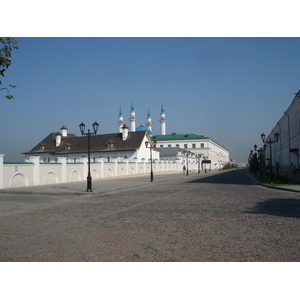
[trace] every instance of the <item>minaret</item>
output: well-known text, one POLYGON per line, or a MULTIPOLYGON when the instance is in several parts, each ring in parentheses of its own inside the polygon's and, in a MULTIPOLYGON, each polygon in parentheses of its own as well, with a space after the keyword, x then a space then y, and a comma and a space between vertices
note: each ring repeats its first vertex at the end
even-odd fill
POLYGON ((123 118, 122 107, 120 106, 119 114, 118 119, 119 117, 118 127, 119 125, 119 133, 123 132, 123 127, 124 123, 123 118))
POLYGON ((152 133, 152 121, 149 107, 148 109, 147 121, 146 126, 152 133))
POLYGON ((130 122, 130 130, 131 132, 135 132, 136 130, 136 123, 135 112, 134 103, 132 100, 131 104, 130 119, 129 118, 130 122))
POLYGON ((161 108, 160 118, 161 128, 161 135, 166 135, 166 120, 167 122, 165 115, 164 103, 162 103, 161 108))

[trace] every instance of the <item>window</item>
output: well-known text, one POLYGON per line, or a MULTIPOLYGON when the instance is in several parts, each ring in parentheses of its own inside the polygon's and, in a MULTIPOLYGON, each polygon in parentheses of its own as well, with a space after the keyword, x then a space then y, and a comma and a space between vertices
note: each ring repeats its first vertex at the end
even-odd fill
POLYGON ((169 147, 171 147, 170 143, 168 146, 169 147))
POLYGON ((176 144, 176 147, 179 147, 179 144, 176 144))
POLYGON ((44 143, 40 143, 39 147, 40 149, 41 150, 45 150, 46 144, 44 143))
POLYGON ((66 143, 65 146, 65 150, 71 150, 72 144, 70 143, 66 143))
POLYGON ((115 147, 115 141, 113 140, 108 140, 106 143, 106 147, 108 148, 112 148, 115 147))
POLYGON ((163 145, 160 145, 160 147, 163 147, 163 145))
POLYGON ((185 145, 184 143, 184 148, 188 148, 186 143, 185 145))
POLYGON ((196 148, 196 144, 192 144, 192 148, 196 148))
POLYGON ((201 148, 204 148, 204 143, 201 143, 201 148))

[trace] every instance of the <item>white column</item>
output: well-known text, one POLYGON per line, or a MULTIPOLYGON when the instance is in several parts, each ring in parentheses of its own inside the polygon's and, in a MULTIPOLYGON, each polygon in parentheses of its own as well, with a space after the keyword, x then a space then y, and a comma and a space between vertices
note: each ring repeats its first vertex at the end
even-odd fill
POLYGON ((129 175, 129 159, 128 158, 124 158, 124 160, 126 163, 126 167, 125 174, 128 175, 129 175))
POLYGON ((61 169, 62 183, 66 182, 67 181, 66 178, 67 177, 66 174, 66 160, 68 159, 64 156, 59 156, 58 159, 58 163, 61 163, 61 169))
POLYGON ((3 167, 3 162, 4 154, 0 154, 0 188, 3 188, 4 186, 4 177, 3 170, 4 172, 3 167))
POLYGON ((112 160, 114 164, 114 175, 115 177, 118 176, 119 172, 118 171, 118 158, 113 158, 112 160))
POLYGON ((40 183, 40 156, 38 155, 32 155, 30 156, 29 157, 29 162, 30 162, 34 163, 33 180, 34 181, 33 184, 35 185, 39 185, 40 183))
POLYGON ((97 162, 100 162, 101 163, 100 170, 100 178, 104 178, 104 158, 102 157, 98 157, 97 162))
POLYGON ((83 163, 84 163, 84 168, 82 169, 84 169, 83 173, 84 173, 82 177, 84 181, 87 177, 88 173, 88 157, 86 156, 81 156, 80 158, 80 162, 83 163))

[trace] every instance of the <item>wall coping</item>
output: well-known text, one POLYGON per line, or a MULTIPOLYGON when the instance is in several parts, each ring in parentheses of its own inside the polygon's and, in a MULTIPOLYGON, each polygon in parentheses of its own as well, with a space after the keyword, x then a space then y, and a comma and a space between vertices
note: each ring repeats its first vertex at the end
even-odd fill
POLYGON ((3 164, 33 164, 35 163, 29 162, 3 162, 3 164))

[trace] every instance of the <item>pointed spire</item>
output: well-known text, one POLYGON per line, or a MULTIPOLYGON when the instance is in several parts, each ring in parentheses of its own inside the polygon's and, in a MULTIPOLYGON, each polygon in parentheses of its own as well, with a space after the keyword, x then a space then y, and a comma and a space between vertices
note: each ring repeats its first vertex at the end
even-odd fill
POLYGON ((150 118, 151 117, 150 110, 148 107, 148 112, 147 117, 150 118))
POLYGON ((123 114, 121 105, 119 111, 119 116, 122 116, 123 114))
POLYGON ((161 109, 161 113, 164 113, 165 112, 164 103, 162 101, 161 109))
POLYGON ((131 102, 131 111, 134 111, 135 110, 134 105, 133 99, 131 102))

